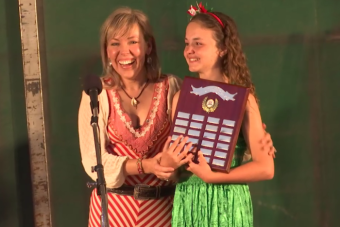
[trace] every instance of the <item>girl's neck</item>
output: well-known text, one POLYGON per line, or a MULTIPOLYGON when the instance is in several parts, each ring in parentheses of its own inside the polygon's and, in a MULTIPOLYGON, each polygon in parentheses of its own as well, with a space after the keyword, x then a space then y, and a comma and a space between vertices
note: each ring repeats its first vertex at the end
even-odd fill
POLYGON ((203 72, 199 72, 199 78, 202 79, 210 80, 219 82, 223 82, 228 83, 228 79, 221 69, 211 69, 203 72))

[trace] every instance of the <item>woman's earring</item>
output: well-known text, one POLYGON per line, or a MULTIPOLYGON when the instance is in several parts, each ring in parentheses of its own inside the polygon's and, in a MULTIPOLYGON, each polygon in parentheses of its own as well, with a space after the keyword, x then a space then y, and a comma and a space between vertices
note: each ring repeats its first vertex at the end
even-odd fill
POLYGON ((221 58, 225 56, 226 55, 226 51, 222 51, 220 54, 220 56, 221 58))
POLYGON ((147 63, 150 64, 152 63, 152 59, 149 55, 147 58, 147 63))

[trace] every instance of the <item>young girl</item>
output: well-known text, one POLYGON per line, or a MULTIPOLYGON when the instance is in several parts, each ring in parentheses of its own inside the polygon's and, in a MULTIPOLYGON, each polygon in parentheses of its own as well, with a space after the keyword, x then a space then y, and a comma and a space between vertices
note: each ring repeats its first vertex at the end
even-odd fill
MULTIPOLYGON (((170 164, 169 157, 173 154, 173 164, 177 161, 178 166, 189 160, 185 170, 180 175, 179 181, 176 187, 172 215, 172 226, 180 227, 184 226, 249 227, 253 226, 253 211, 250 193, 247 183, 252 182, 272 179, 274 175, 274 166, 273 157, 264 152, 262 148, 273 150, 272 144, 262 144, 258 142, 264 138, 265 132, 263 127, 254 85, 251 80, 245 57, 242 50, 235 23, 229 16, 219 12, 209 12, 200 4, 198 10, 191 6, 188 12, 193 16, 186 29, 184 56, 191 72, 197 72, 200 78, 245 86, 250 88, 250 94, 247 102, 245 115, 233 159, 231 173, 214 172, 207 163, 202 153, 198 150, 198 164, 191 161, 191 154, 184 159, 185 153, 177 157, 178 151, 188 139, 181 140, 177 139, 172 147, 179 145, 178 149, 165 151, 166 159, 161 165, 166 162, 170 164), (251 151, 252 159, 251 161, 241 165, 244 153, 247 149, 251 151)), ((174 97, 173 106, 177 106, 179 91, 174 97)), ((173 107, 173 117, 175 109, 173 107)))

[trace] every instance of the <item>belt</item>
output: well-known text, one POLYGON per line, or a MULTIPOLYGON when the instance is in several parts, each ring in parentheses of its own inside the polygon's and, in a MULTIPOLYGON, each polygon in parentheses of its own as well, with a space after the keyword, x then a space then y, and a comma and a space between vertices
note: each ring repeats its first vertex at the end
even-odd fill
POLYGON ((125 185, 124 185, 118 188, 107 188, 107 192, 108 192, 120 195, 125 195, 132 196, 137 200, 144 200, 157 199, 163 197, 171 196, 174 195, 175 190, 175 186, 151 186, 143 184, 138 184, 133 186, 125 185))

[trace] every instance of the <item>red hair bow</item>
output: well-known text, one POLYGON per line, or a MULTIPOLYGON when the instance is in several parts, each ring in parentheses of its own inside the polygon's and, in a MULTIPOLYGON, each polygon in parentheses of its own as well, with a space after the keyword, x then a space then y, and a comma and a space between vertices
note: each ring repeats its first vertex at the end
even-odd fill
POLYGON ((197 3, 197 7, 191 5, 189 9, 188 11, 187 9, 187 13, 192 16, 194 16, 198 13, 203 13, 208 14, 212 16, 220 23, 223 28, 224 26, 221 20, 214 14, 210 12, 208 12, 208 10, 201 4, 203 3, 199 3, 198 5, 197 3))

